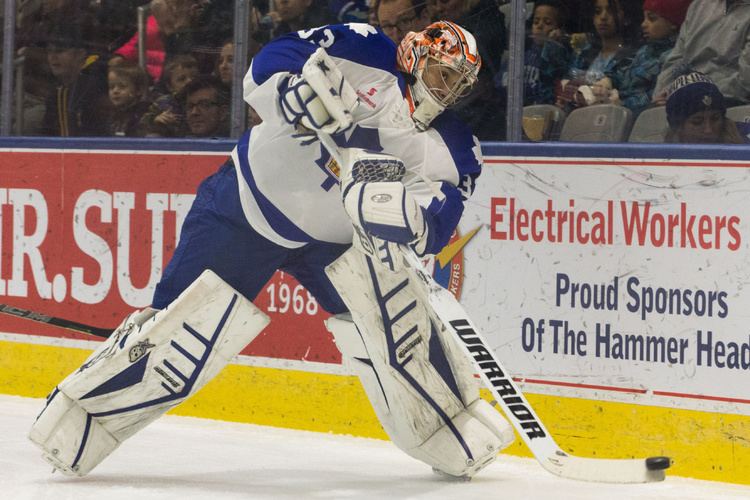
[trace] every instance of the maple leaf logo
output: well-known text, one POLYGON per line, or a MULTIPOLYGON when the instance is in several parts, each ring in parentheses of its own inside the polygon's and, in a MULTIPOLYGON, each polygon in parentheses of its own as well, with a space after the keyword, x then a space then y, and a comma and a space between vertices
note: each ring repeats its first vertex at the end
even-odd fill
POLYGON ((348 23, 347 26, 349 29, 362 36, 366 37, 372 34, 377 34, 377 30, 375 27, 365 23, 348 23))

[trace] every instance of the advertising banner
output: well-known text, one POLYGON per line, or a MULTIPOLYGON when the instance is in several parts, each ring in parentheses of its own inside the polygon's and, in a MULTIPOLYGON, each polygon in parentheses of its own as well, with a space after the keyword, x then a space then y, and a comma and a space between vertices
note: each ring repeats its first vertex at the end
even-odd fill
POLYGON ((462 233, 480 229, 465 249, 464 291, 461 300, 511 373, 516 374, 531 392, 574 394, 590 397, 750 414, 750 306, 750 275, 748 271, 750 163, 680 161, 490 158, 460 225, 462 233))
MULTIPOLYGON (((430 263, 437 281, 457 295, 508 369, 528 391, 750 415, 750 328, 750 274, 748 270, 750 162, 525 158, 489 157, 457 232, 448 247, 430 263)), ((180 229, 201 180, 219 168, 227 156, 215 153, 47 151, 3 152, 0 168, 0 303, 101 327, 114 328, 129 311, 149 305, 154 286, 180 238, 180 229)), ((289 275, 278 272, 254 301, 272 317, 271 325, 242 353, 251 357, 327 364, 336 373, 342 359, 322 321, 327 317, 310 294, 289 275)), ((0 314, 0 332, 81 339, 88 336, 0 314)))
MULTIPOLYGON (((131 310, 149 305, 154 288, 179 239, 181 227, 201 180, 215 171, 226 159, 227 155, 159 152, 71 151, 49 151, 35 152, 3 152, 0 166, 0 303, 100 327, 114 328, 131 310)), ((272 317, 271 325, 242 353, 251 355, 339 364, 340 356, 322 322, 327 316, 312 297, 290 276, 278 272, 255 301, 272 317)), ((88 336, 0 314, 0 331, 84 339, 88 336)))

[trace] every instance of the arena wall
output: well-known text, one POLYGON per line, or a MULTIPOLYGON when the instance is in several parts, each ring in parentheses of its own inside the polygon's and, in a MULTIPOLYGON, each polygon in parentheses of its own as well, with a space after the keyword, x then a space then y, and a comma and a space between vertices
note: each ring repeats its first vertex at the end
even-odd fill
MULTIPOLYGON (((662 145, 485 144, 485 169, 452 243, 431 263, 435 277, 461 300, 563 448, 581 456, 624 457, 667 455, 674 457, 673 475, 750 484, 750 358, 748 270, 750 162, 743 147, 669 147, 662 145)), ((128 311, 148 305, 151 291, 179 238, 179 229, 199 182, 223 162, 232 144, 224 141, 63 141, 52 139, 2 139, 0 149, 0 303, 104 327, 114 327, 128 311)), ((291 276, 278 272, 255 302, 272 317, 272 324, 208 386, 173 412, 177 414, 386 439, 356 378, 351 375, 322 323, 326 316, 291 276)), ((42 398, 100 342, 86 335, 0 314, 0 393, 42 398)), ((529 456, 519 438, 508 453, 529 456)))

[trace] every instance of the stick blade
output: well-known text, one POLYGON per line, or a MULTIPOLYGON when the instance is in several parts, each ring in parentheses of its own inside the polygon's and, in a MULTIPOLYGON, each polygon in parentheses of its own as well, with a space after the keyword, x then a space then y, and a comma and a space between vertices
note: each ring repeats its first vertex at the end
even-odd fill
POLYGON ((667 457, 651 457, 643 459, 607 459, 578 457, 561 453, 540 462, 545 469, 552 473, 561 477, 585 481, 609 483, 643 483, 664 481, 665 477, 665 471, 671 464, 671 460, 667 457))

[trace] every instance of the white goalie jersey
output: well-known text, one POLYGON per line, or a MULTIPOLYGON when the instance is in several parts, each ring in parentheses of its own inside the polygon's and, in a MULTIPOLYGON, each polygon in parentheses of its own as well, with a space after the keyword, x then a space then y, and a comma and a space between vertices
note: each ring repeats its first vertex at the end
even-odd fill
POLYGON ((231 154, 238 173, 243 210, 251 226, 270 241, 287 248, 297 248, 311 242, 350 243, 352 239, 352 226, 341 202, 337 165, 314 135, 300 133, 284 119, 279 103, 279 87, 290 74, 299 74, 308 57, 320 46, 324 47, 359 97, 359 102, 353 112, 354 126, 333 138, 340 147, 356 147, 389 154, 402 159, 408 171, 402 182, 425 210, 425 218, 430 227, 427 253, 435 253, 447 243, 461 216, 464 203, 471 193, 481 169, 481 156, 479 144, 468 128, 448 110, 440 115, 426 132, 418 132, 410 117, 410 103, 405 97, 406 82, 396 66, 396 46, 383 33, 364 23, 326 26, 285 35, 269 43, 253 60, 244 81, 244 97, 264 121, 242 137, 231 154))

